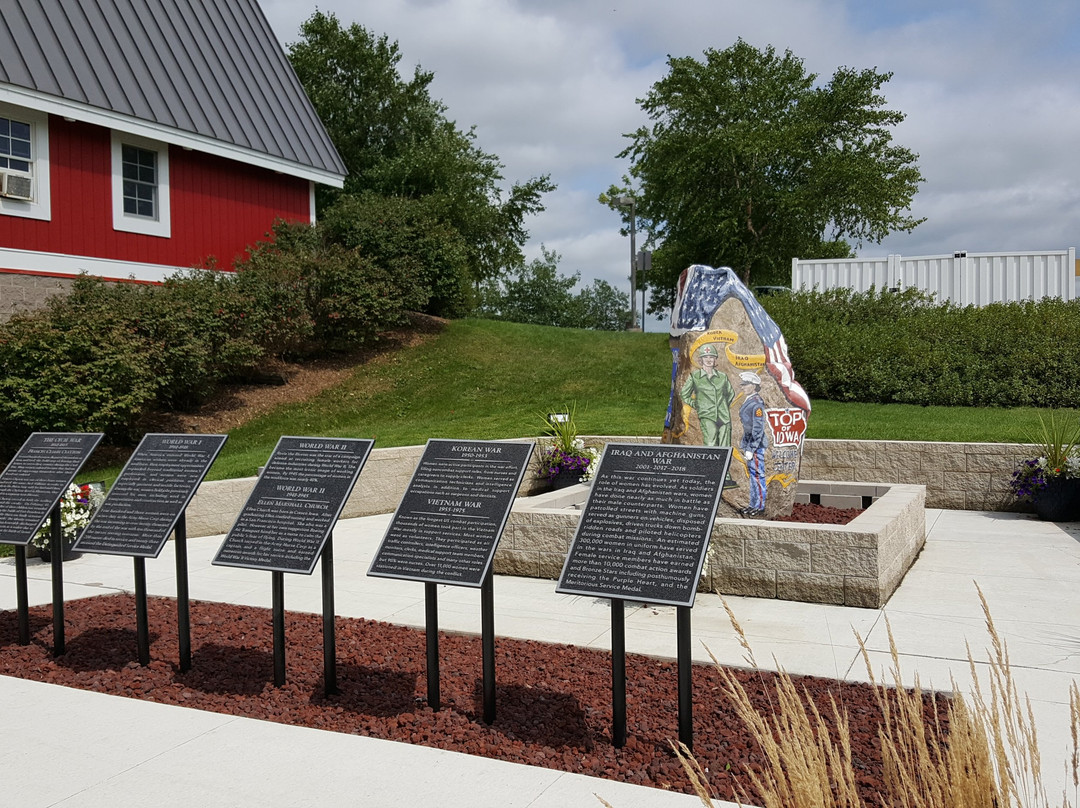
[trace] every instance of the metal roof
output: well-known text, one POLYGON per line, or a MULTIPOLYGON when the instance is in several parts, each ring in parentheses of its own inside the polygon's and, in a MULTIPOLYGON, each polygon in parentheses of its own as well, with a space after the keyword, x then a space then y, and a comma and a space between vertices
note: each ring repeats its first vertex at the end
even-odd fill
POLYGON ((200 150, 223 154, 339 186, 346 170, 256 0, 0 0, 0 87, 10 85, 0 99, 18 102, 21 96, 52 112, 154 137, 200 150))

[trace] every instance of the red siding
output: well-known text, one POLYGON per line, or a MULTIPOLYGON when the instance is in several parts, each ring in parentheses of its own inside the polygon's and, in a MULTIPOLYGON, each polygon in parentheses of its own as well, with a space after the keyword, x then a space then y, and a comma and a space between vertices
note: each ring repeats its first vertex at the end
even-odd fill
POLYGON ((186 267, 202 264, 210 256, 216 256, 219 267, 229 267, 252 243, 265 237, 276 219, 310 221, 308 181, 178 147, 170 147, 171 238, 166 238, 115 231, 112 226, 110 133, 106 128, 49 117, 52 219, 47 222, 0 214, 0 247, 186 267))

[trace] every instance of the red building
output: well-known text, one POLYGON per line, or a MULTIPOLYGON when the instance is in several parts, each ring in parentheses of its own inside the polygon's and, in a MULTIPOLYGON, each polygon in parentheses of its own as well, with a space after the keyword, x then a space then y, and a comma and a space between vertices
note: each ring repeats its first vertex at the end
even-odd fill
POLYGON ((315 183, 341 187, 346 170, 255 0, 14 0, 0 4, 0 317, 35 302, 33 290, 67 286, 62 280, 84 272, 116 280, 159 281, 178 270, 203 265, 211 255, 225 269, 279 219, 314 221, 315 183))

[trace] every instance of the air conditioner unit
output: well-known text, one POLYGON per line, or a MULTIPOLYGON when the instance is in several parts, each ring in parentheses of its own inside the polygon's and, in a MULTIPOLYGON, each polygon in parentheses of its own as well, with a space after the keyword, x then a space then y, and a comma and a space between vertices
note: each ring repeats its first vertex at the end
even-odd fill
POLYGON ((0 171, 0 196, 13 199, 28 200, 33 200, 33 176, 27 173, 8 171, 0 171))

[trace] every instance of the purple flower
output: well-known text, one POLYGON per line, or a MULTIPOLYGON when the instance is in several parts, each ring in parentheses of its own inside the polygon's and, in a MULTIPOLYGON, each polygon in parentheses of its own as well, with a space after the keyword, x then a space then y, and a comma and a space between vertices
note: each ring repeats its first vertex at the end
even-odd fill
POLYGON ((552 448, 545 451, 541 459, 541 465, 547 479, 553 479, 564 471, 568 472, 583 473, 587 471, 591 461, 591 457, 568 453, 558 448, 552 448))
POLYGON ((1043 464, 1037 459, 1029 459, 1021 462, 1011 476, 1009 487, 1014 496, 1023 501, 1034 501, 1040 492, 1046 488, 1047 482, 1046 470, 1043 464))

